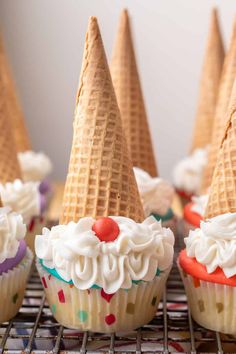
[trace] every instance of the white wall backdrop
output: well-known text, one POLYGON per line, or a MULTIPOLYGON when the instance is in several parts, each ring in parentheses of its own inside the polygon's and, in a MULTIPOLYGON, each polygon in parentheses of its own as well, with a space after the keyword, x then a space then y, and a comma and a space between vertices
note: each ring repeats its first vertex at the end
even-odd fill
POLYGON ((190 142, 195 111, 199 76, 208 27, 211 6, 218 5, 225 42, 228 44, 233 19, 236 12, 236 0, 230 0, 144 0, 12 0, 0 0, 0 24, 2 33, 33 144, 35 150, 44 150, 54 162, 54 178, 63 179, 66 174, 71 144, 74 103, 81 64, 84 41, 88 17, 95 14, 98 18, 108 58, 110 58, 114 38, 121 9, 127 7, 132 18, 133 35, 135 40, 137 58, 158 164, 161 175, 170 179, 173 165, 180 158, 187 153, 190 142))

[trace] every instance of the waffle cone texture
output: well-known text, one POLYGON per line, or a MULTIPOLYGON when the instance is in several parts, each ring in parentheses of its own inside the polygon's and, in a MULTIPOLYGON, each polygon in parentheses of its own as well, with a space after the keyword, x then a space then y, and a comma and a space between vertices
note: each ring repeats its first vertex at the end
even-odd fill
POLYGON ((219 151, 218 152, 218 157, 210 189, 209 199, 205 214, 205 218, 211 218, 215 216, 230 212, 235 213, 236 211, 236 80, 234 84, 228 110, 228 119, 226 125, 225 132, 223 136, 219 151))
POLYGON ((111 73, 114 87, 121 115, 124 130, 133 165, 142 169, 149 173, 153 177, 157 176, 157 170, 152 143, 142 91, 136 61, 132 39, 130 25, 127 10, 124 10, 121 15, 119 27, 113 51, 111 66, 111 73))
POLYGON ((203 175, 202 186, 202 192, 206 193, 211 183, 212 178, 217 159, 217 155, 219 150, 220 144, 222 140, 225 129, 225 127, 228 118, 227 113, 230 97, 233 86, 234 80, 236 76, 236 18, 234 21, 233 28, 230 45, 224 61, 223 69, 220 84, 218 98, 217 102, 212 135, 211 142, 209 150, 208 159, 208 163, 206 167, 203 175))
POLYGON ((16 179, 21 177, 20 167, 18 162, 16 149, 9 118, 9 112, 7 108, 7 89, 5 80, 1 68, 0 70, 0 88, 1 92, 0 99, 0 157, 1 155, 0 162, 0 183, 4 184, 7 182, 11 182, 16 179))
POLYGON ((4 49, 2 38, 0 36, 0 69, 4 77, 5 82, 6 86, 6 103, 8 112, 8 116, 10 121, 16 146, 17 152, 23 152, 31 149, 31 145, 29 137, 25 123, 23 113, 17 96, 15 87, 11 75, 7 58, 4 49))
POLYGON ((122 129, 121 120, 102 41, 96 18, 91 17, 89 23, 86 39, 80 80, 76 103, 74 122, 74 132, 69 167, 63 199, 62 212, 60 223, 65 224, 71 221, 77 222, 80 218, 88 216, 99 217, 116 215, 128 217, 138 221, 143 221, 144 216, 142 207, 125 138, 122 129))
POLYGON ((224 48, 220 30, 216 8, 212 10, 210 27, 207 44, 201 75, 199 95, 198 104, 194 127, 191 151, 193 151, 197 148, 203 148, 210 144, 211 140, 213 124, 218 93, 219 86, 223 64, 224 58, 224 48))

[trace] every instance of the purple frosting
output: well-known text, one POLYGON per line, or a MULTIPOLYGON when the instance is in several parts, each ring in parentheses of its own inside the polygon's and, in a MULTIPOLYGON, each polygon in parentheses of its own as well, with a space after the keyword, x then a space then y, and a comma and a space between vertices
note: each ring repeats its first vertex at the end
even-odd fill
POLYGON ((4 262, 0 263, 0 275, 7 272, 17 266, 25 256, 27 247, 26 244, 25 240, 20 240, 18 250, 15 257, 6 259, 4 262))
POLYGON ((39 188, 39 190, 41 194, 45 194, 49 193, 51 189, 51 185, 49 181, 46 179, 45 179, 40 183, 39 188))

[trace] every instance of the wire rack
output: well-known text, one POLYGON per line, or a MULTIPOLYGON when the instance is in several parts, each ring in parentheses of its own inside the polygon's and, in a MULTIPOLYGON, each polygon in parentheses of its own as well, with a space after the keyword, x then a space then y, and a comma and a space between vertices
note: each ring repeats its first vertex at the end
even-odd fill
MULTIPOLYGON (((199 326, 192 321, 188 308, 182 283, 176 266, 174 266, 167 283, 166 291, 164 292, 163 299, 159 306, 157 314, 151 323, 135 331, 124 334, 119 334, 105 335, 94 333, 82 333, 65 328, 56 322, 45 299, 43 289, 36 271, 34 270, 28 283, 23 304, 18 314, 14 319, 7 323, 0 325, 0 353, 7 353, 11 354, 24 353, 98 353, 166 353, 175 353, 179 352, 190 353, 236 353, 236 340, 232 337, 209 331, 199 326)), ((181 246, 181 238, 178 238, 176 244, 176 254, 181 246)))

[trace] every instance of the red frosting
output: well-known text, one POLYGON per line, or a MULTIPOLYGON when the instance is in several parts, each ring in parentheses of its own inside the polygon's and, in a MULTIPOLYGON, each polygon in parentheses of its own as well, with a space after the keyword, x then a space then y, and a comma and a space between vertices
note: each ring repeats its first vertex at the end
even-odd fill
POLYGON ((209 274, 206 269, 206 267, 198 262, 197 262, 196 258, 191 258, 187 256, 186 251, 187 250, 182 250, 179 255, 178 260, 180 265, 184 272, 192 276, 196 279, 198 279, 209 282, 226 285, 232 286, 236 286, 236 275, 229 278, 227 278, 221 268, 218 267, 214 272, 209 274))
POLYGON ((203 220, 203 217, 197 213, 191 210, 191 209, 194 204, 193 202, 189 203, 184 206, 184 212, 183 210, 184 215, 184 219, 190 224, 197 228, 201 227, 200 226, 200 221, 203 220))

